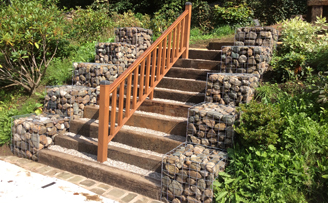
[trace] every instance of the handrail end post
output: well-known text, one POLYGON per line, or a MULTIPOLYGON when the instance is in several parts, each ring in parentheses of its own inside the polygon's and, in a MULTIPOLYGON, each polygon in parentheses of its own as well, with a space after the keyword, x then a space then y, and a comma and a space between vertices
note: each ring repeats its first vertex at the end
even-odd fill
POLYGON ((109 92, 110 82, 105 80, 100 82, 100 86, 99 111, 99 120, 98 139, 97 160, 98 162, 102 163, 107 160, 108 148, 108 133, 109 113, 109 92))
POLYGON ((185 40, 184 45, 186 48, 186 49, 182 55, 182 58, 187 59, 189 58, 189 46, 190 36, 191 20, 192 4, 191 2, 186 2, 185 5, 185 10, 189 11, 188 12, 188 17, 186 18, 185 25, 185 29, 186 29, 184 38, 185 40))

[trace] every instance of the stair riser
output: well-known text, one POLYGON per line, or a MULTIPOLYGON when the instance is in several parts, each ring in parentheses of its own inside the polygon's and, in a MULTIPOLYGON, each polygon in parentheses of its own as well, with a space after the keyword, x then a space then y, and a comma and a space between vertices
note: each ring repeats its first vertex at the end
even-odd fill
POLYGON ((174 67, 192 68, 198 69, 202 69, 215 70, 219 71, 219 65, 222 63, 219 61, 210 61, 202 60, 184 59, 179 59, 174 65, 174 67))
MULTIPOLYGON (((138 152, 117 147, 113 146, 109 146, 108 151, 108 157, 113 160, 119 161, 137 166, 148 170, 155 171, 160 173, 161 169, 161 157, 143 154, 138 152)), ((96 142, 88 141, 76 138, 72 138, 67 136, 59 136, 61 135, 55 137, 55 144, 65 148, 77 150, 77 151, 97 155, 97 147, 98 147, 96 142)))
MULTIPOLYGON (((134 113, 127 122, 126 125, 154 130, 166 133, 178 135, 185 135, 186 129, 186 121, 179 121, 166 118, 156 117, 150 116, 143 114, 134 113)), ((99 109, 96 107, 88 107, 90 108, 85 108, 84 117, 86 118, 99 119, 99 109)), ((108 114, 111 115, 111 111, 108 114)), ((109 117, 109 123, 110 121, 110 116, 109 117)), ((117 120, 117 116, 116 116, 116 122, 117 120)))
POLYGON ((222 48, 222 46, 233 46, 234 44, 234 42, 210 42, 208 46, 208 49, 211 50, 221 50, 222 48))
POLYGON ((108 166, 95 162, 83 159, 66 154, 49 150, 41 150, 39 154, 39 162, 44 164, 77 174, 98 181, 117 187, 144 195, 154 199, 159 199, 160 193, 160 181, 156 180, 132 173, 116 168, 108 166))
POLYGON ((221 51, 214 50, 216 51, 210 50, 199 50, 189 49, 189 59, 196 59, 213 60, 220 61, 221 59, 221 51))
MULTIPOLYGON (((149 150, 160 153, 164 154, 178 146, 181 142, 174 140, 158 136, 154 136, 146 134, 142 132, 137 132, 130 130, 121 129, 113 139, 112 141, 117 142, 141 149, 149 150)), ((94 123, 88 123, 88 121, 76 120, 72 120, 70 126, 70 132, 88 137, 98 138, 98 124, 94 123)))
POLYGON ((217 72, 219 71, 203 70, 191 69, 175 67, 172 67, 168 73, 167 72, 166 77, 175 77, 180 78, 193 79, 206 81, 207 79, 207 73, 213 72, 217 72))
POLYGON ((173 100, 181 102, 195 103, 195 104, 199 103, 204 102, 205 95, 201 93, 196 95, 192 95, 187 93, 181 92, 177 92, 165 90, 155 89, 154 93, 154 97, 156 98, 163 99, 173 100))
POLYGON ((188 115, 188 108, 190 108, 190 106, 189 105, 179 104, 170 103, 157 101, 147 100, 145 100, 142 105, 138 108, 138 110, 143 111, 165 115, 179 117, 187 117, 188 115))
POLYGON ((157 87, 163 88, 180 90, 184 91, 197 92, 204 92, 206 87, 206 81, 192 81, 184 80, 173 78, 163 78, 157 87))

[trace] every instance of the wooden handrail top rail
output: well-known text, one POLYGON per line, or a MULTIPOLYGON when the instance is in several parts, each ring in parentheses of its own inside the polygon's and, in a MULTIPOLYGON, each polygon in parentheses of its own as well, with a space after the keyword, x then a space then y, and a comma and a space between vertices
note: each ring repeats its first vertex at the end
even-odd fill
POLYGON ((110 85, 109 92, 111 92, 120 85, 120 83, 126 79, 130 73, 132 73, 137 66, 141 64, 141 63, 153 50, 157 48, 157 47, 169 34, 183 19, 187 14, 188 16, 188 12, 189 11, 185 10, 170 27, 164 31, 164 33, 147 49, 142 55, 138 57, 134 63, 130 65, 130 67, 126 70, 110 85))

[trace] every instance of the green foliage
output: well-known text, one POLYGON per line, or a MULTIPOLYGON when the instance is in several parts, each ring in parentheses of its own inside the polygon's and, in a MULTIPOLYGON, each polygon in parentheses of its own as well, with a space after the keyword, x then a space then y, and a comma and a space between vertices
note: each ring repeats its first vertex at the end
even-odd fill
POLYGON ((201 29, 196 27, 191 29, 190 34, 190 44, 193 44, 198 42, 201 40, 207 40, 215 38, 220 38, 226 36, 232 35, 234 33, 234 29, 230 26, 228 25, 224 25, 226 26, 220 26, 213 30, 208 33, 204 33, 201 29))
POLYGON ((272 144, 277 144, 280 138, 279 133, 280 129, 284 123, 284 119, 280 115, 280 110, 278 106, 270 104, 257 103, 256 101, 253 101, 248 104, 241 105, 239 111, 241 113, 240 124, 235 126, 235 130, 241 138, 244 144, 252 146, 257 145, 262 145, 266 146, 272 144))
POLYGON ((280 98, 282 94, 282 92, 277 83, 273 84, 268 83, 264 83, 264 84, 259 86, 256 90, 256 99, 262 103, 265 104, 273 103, 278 99, 276 98, 280 98))
POLYGON ((291 18, 294 15, 301 15, 306 14, 307 10, 307 0, 247 0, 248 4, 251 6, 254 11, 254 16, 262 22, 268 25, 270 25, 274 24, 279 21, 291 18))
POLYGON ((135 15, 131 10, 127 10, 129 11, 122 13, 124 14, 119 14, 115 12, 111 14, 112 20, 114 23, 114 27, 138 27, 149 28, 150 24, 150 17, 147 15, 139 15, 141 14, 135 15))
POLYGON ((28 91, 32 93, 37 88, 49 65, 56 53, 67 45, 66 36, 64 29, 63 19, 60 11, 53 5, 49 5, 45 7, 37 1, 24 1, 12 0, 12 5, 4 8, 0 10, 0 14, 2 17, 0 20, 0 49, 5 59, 5 63, 1 69, 0 67, 0 81, 4 82, 10 86, 18 85, 23 87, 28 91))
POLYGON ((326 104, 328 100, 328 71, 327 71, 323 73, 321 72, 319 72, 319 77, 318 82, 319 84, 314 85, 315 90, 311 93, 318 94, 318 97, 317 102, 322 104, 326 104))
POLYGON ((202 31, 207 33, 208 32, 212 30, 213 30, 214 27, 212 21, 212 12, 213 12, 207 1, 202 1, 196 0, 194 3, 193 1, 192 10, 191 27, 199 27, 202 31))
POLYGON ((216 25, 225 25, 227 24, 233 26, 239 25, 240 26, 244 26, 250 24, 252 20, 253 14, 253 12, 251 8, 245 3, 241 3, 237 5, 234 5, 234 2, 227 1, 229 2, 225 2, 224 6, 221 7, 217 5, 215 5, 213 13, 213 21, 214 19, 216 25))

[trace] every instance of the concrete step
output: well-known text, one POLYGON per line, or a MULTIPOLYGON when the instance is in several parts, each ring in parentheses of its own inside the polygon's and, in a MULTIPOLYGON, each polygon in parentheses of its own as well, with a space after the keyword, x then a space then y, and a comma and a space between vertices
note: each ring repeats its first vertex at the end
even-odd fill
POLYGON ((130 172, 123 169, 118 168, 99 163, 95 161, 88 160, 83 158, 60 152, 47 149, 39 151, 39 162, 41 163, 80 175, 102 182, 121 188, 144 195, 154 199, 159 199, 160 195, 160 180, 155 179, 145 176, 130 172))
POLYGON ((172 89, 185 91, 196 92, 205 92, 206 84, 206 80, 204 81, 199 80, 182 78, 172 77, 164 77, 157 86, 157 87, 162 88, 172 89))
POLYGON ((205 94, 203 93, 195 92, 191 92, 175 90, 163 88, 155 88, 154 95, 155 98, 171 100, 175 100, 175 101, 191 103, 197 104, 203 102, 205 97, 205 94))
POLYGON ((199 80, 206 81, 207 79, 207 73, 216 73, 220 71, 218 70, 199 69, 191 68, 173 67, 167 72, 166 77, 173 77, 182 78, 199 80))
MULTIPOLYGON (((150 129, 153 130, 170 134, 181 135, 185 136, 185 129, 187 117, 176 117, 170 116, 154 113, 138 111, 136 111, 130 118, 126 123, 126 125, 131 126, 150 129)), ((89 107, 85 107, 85 110, 84 117, 90 119, 94 119, 98 120, 99 112, 99 107, 97 106, 87 106, 89 107)), ((109 121, 110 123, 110 119, 109 117, 109 121)), ((111 114, 110 112, 109 115, 111 114)))
POLYGON ((210 42, 207 48, 210 50, 221 50, 222 48, 222 46, 232 46, 234 45, 234 41, 228 41, 224 42, 210 42))
POLYGON ((188 115, 188 108, 192 107, 191 106, 186 104, 175 102, 177 101, 169 101, 163 100, 157 99, 159 100, 154 99, 152 100, 145 100, 142 105, 138 108, 138 110, 148 112, 154 113, 171 116, 180 117, 187 117, 188 115))
MULTIPOLYGON (((124 144, 129 146, 164 154, 173 149, 183 142, 186 138, 185 137, 185 133, 183 136, 175 135, 168 134, 148 129, 128 126, 124 125, 122 128, 113 139, 112 141, 124 144)), ((72 120, 70 124, 70 132, 84 136, 94 138, 98 138, 98 121, 93 119, 87 119, 83 118, 85 119, 80 119, 72 120)))
POLYGON ((220 61, 221 59, 221 50, 216 50, 198 49, 190 48, 189 51, 189 59, 196 59, 213 60, 220 61))
MULTIPOLYGON (((152 171, 161 172, 161 162, 163 154, 155 153, 148 150, 141 150, 114 142, 110 142, 108 149, 108 158, 117 161, 123 162, 129 164, 148 170, 152 171)), ((72 133, 67 133, 63 135, 59 135, 55 137, 55 144, 68 149, 72 149, 94 155, 97 155, 97 148, 98 144, 97 139, 87 138, 83 136, 72 133)))
POLYGON ((172 66, 177 67, 189 68, 200 69, 217 70, 219 70, 219 65, 222 63, 219 61, 208 60, 198 59, 178 59, 178 61, 172 66))

